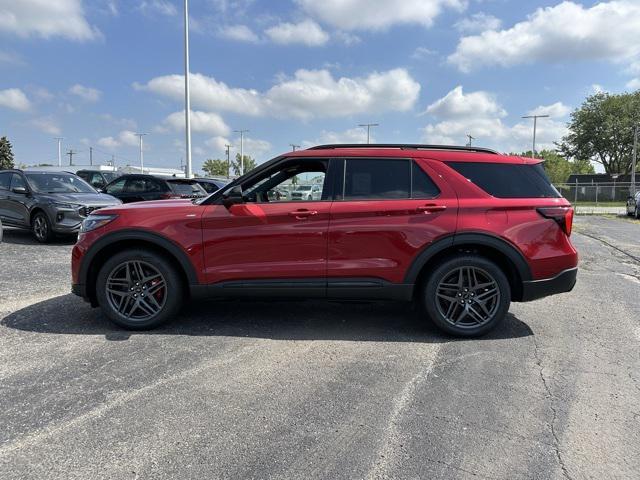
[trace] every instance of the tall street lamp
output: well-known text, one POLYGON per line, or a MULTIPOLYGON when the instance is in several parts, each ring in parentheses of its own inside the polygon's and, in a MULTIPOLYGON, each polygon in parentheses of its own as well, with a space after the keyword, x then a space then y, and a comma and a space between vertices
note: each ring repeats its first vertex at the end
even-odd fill
POLYGON ((189 25, 188 4, 188 0, 184 0, 184 58, 185 80, 185 133, 186 155, 186 170, 185 174, 186 178, 192 178, 191 138, 190 119, 190 98, 189 75, 189 25))
POLYGON ((534 158, 535 157, 536 147, 536 141, 537 119, 540 118, 549 118, 549 115, 527 115, 529 116, 525 116, 521 117, 524 119, 528 119, 533 118, 534 122, 533 133, 533 141, 532 152, 531 157, 534 158))
POLYGON ((365 128, 366 126, 367 130, 367 142, 365 143, 369 144, 370 142, 370 131, 371 127, 376 127, 380 125, 377 123, 367 123, 365 124, 360 124, 357 126, 365 128))

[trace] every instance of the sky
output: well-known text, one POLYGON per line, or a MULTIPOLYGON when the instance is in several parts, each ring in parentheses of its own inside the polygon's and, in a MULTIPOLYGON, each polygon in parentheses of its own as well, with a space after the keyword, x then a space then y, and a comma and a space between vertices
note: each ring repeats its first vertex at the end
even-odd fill
MULTIPOLYGON (((231 144, 231 156, 240 151, 237 130, 247 130, 243 150, 261 162, 291 149, 290 143, 304 147, 322 143, 366 142, 366 131, 357 124, 378 123, 371 131, 372 142, 466 144, 468 134, 474 136, 473 144, 507 152, 531 149, 532 121, 520 118, 530 113, 551 115, 538 123, 538 149, 549 148, 565 134, 569 115, 589 95, 599 91, 616 93, 640 89, 640 0, 625 0, 605 2, 473 0, 190 0, 190 34, 193 168, 197 172, 206 158, 224 158, 226 144, 231 144)), ((87 164, 91 147, 95 163, 105 163, 114 156, 117 165, 138 165, 138 132, 145 133, 145 165, 178 168, 184 160, 183 0, 0 0, 0 135, 10 137, 17 164, 57 163, 57 137, 62 137, 63 151, 75 150, 74 163, 87 164)))

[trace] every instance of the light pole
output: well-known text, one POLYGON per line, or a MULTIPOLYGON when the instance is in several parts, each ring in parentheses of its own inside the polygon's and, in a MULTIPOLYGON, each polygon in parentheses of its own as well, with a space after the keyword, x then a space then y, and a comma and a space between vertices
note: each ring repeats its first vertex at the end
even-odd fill
POLYGON ((377 123, 367 123, 365 124, 360 124, 357 126, 365 128, 366 126, 367 130, 367 142, 365 143, 369 144, 370 142, 370 131, 371 127, 376 127, 380 125, 377 123))
POLYGON ((227 178, 230 178, 230 149, 231 145, 225 144, 226 149, 227 165, 227 178))
POLYGON ((144 136, 148 135, 145 133, 136 133, 135 135, 139 137, 139 159, 141 172, 143 175, 144 171, 144 167, 143 150, 143 136, 144 136))
POLYGON ((536 141, 537 119, 540 118, 549 118, 549 115, 527 115, 529 116, 524 116, 521 118, 526 119, 533 118, 534 122, 533 135, 533 142, 532 153, 531 157, 533 158, 535 157, 536 141))
POLYGON ((292 147, 292 151, 295 152, 297 148, 300 148, 300 145, 292 144, 288 144, 292 147))
POLYGON ((633 154, 631 176, 631 187, 630 192, 632 196, 635 196, 636 188, 636 173, 638 141, 639 126, 636 124, 634 132, 634 139, 633 154))
POLYGON ((244 164, 243 145, 243 141, 244 133, 246 133, 250 131, 246 129, 242 130, 234 130, 235 133, 240 133, 240 175, 244 175, 244 164))
POLYGON ((475 140, 476 138, 469 134, 468 134, 465 136, 469 139, 467 145, 465 146, 471 147, 472 145, 472 140, 475 140))
POLYGON ((63 139, 63 137, 55 137, 55 140, 57 140, 58 152, 58 166, 60 167, 62 166, 62 162, 61 157, 62 157, 61 148, 61 143, 63 139))
POLYGON ((184 0, 184 57, 185 79, 185 133, 186 155, 186 178, 192 178, 191 138, 190 121, 190 98, 189 75, 189 25, 188 4, 188 0, 184 0))

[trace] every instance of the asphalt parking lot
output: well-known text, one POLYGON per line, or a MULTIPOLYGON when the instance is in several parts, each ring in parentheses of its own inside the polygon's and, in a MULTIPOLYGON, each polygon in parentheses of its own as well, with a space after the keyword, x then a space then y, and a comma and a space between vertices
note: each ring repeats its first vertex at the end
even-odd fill
POLYGON ((46 246, 35 244, 28 233, 8 230, 0 247, 0 473, 2 479, 236 478, 323 479, 381 478, 600 479, 640 477, 640 223, 625 219, 580 216, 576 221, 573 239, 581 254, 579 280, 574 292, 526 304, 513 304, 504 327, 480 340, 457 340, 442 336, 408 306, 390 303, 258 302, 205 302, 192 305, 170 325, 154 332, 132 333, 118 330, 80 299, 70 294, 69 258, 72 246, 67 240, 46 246))

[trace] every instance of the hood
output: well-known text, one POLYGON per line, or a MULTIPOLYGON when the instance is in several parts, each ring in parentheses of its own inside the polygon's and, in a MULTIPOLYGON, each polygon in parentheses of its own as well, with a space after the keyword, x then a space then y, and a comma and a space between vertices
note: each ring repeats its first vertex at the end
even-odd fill
POLYGON ((38 194, 38 197, 42 200, 48 200, 54 202, 76 204, 86 206, 107 206, 118 205, 122 203, 119 199, 106 194, 100 193, 57 193, 53 194, 38 194))

